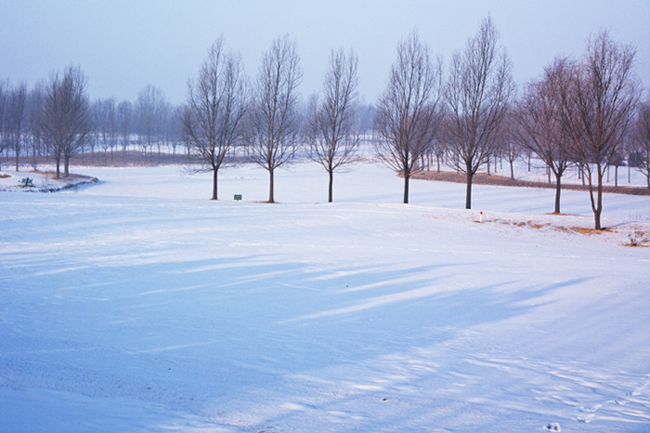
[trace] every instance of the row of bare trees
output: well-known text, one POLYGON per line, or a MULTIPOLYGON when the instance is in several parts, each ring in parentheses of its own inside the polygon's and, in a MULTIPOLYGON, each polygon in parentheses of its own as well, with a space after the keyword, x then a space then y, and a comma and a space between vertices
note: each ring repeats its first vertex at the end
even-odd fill
POLYGON ((635 120, 641 91, 640 82, 634 74, 635 49, 631 46, 621 45, 614 42, 605 30, 590 38, 585 55, 578 61, 566 57, 558 58, 546 69, 542 78, 529 84, 516 110, 515 133, 517 138, 543 160, 554 173, 556 180, 555 212, 560 213, 560 196, 562 175, 570 163, 578 164, 585 175, 589 188, 591 205, 597 230, 601 230, 601 218, 603 207, 603 182, 608 166, 616 164, 626 140, 642 144, 642 135, 633 133, 634 129, 642 128, 643 110, 639 111, 640 116, 635 120))
POLYGON ((515 93, 515 87, 512 80, 510 63, 503 49, 498 43, 498 33, 489 17, 482 23, 476 36, 469 39, 464 50, 453 55, 448 82, 444 83, 442 62, 440 58, 432 60, 428 46, 420 41, 418 35, 414 33, 398 46, 397 60, 392 67, 387 86, 379 102, 375 126, 376 137, 375 144, 379 157, 389 166, 404 175, 404 203, 408 203, 410 176, 422 168, 421 160, 424 156, 442 148, 439 143, 444 143, 445 153, 452 154, 448 160, 454 168, 467 176, 466 209, 471 208, 472 179, 486 159, 495 153, 503 138, 504 121, 515 93))
POLYGON ((62 162, 66 176, 68 173, 70 160, 82 147, 90 128, 89 103, 85 94, 86 80, 79 68, 71 66, 62 71, 54 73, 48 83, 36 86, 30 93, 23 83, 13 87, 7 84, 0 84, 0 151, 10 150, 15 158, 16 171, 19 169, 20 157, 31 148, 34 156, 39 152, 45 152, 50 155, 56 164, 57 177, 59 176, 62 162))
MULTIPOLYGON (((648 102, 640 104, 641 87, 634 73, 634 47, 616 44, 604 30, 591 38, 582 59, 556 58, 539 79, 527 83, 520 98, 516 98, 510 62, 490 17, 481 22, 477 32, 452 58, 446 80, 442 60, 431 55, 429 48, 415 32, 397 46, 397 56, 373 117, 373 145, 380 160, 404 177, 404 202, 408 203, 410 178, 435 158, 439 170, 442 160, 466 176, 465 208, 471 208, 473 177, 484 164, 489 172, 491 158, 507 159, 514 179, 514 162, 523 155, 540 159, 554 176, 556 185, 555 212, 559 214, 562 177, 570 165, 578 166, 588 181, 596 228, 600 228, 603 177, 609 166, 621 164, 624 144, 629 164, 644 170, 650 188, 648 102)), ((224 37, 218 38, 210 48, 196 78, 188 83, 187 104, 172 108, 160 90, 150 85, 141 91, 136 102, 100 99, 90 103, 86 95, 86 78, 78 67, 71 66, 28 93, 24 85, 12 87, 0 81, 0 151, 10 149, 17 163, 24 149, 46 152, 68 174, 70 158, 99 146, 106 155, 121 143, 124 155, 131 144, 140 145, 145 156, 157 146, 160 161, 161 146, 173 147, 182 142, 186 146, 192 170, 212 172, 213 199, 217 199, 219 169, 236 161, 237 151, 269 172, 269 202, 274 202, 274 171, 294 159, 297 151, 321 165, 328 174, 328 199, 332 202, 334 174, 353 162, 370 109, 359 115, 357 57, 354 51, 332 50, 324 77, 322 92, 303 104, 297 91, 302 75, 295 41, 286 36, 277 38, 264 54, 255 81, 247 78, 239 53, 225 48, 224 37)))
POLYGON ((499 154, 505 157, 511 165, 525 151, 535 154, 555 174, 556 186, 555 212, 560 213, 561 178, 571 163, 579 166, 587 179, 596 229, 601 230, 603 179, 609 165, 617 164, 625 142, 633 142, 637 146, 634 153, 642 168, 648 166, 648 123, 647 105, 638 105, 642 90, 638 79, 634 74, 634 47, 615 43, 605 30, 590 38, 584 57, 580 59, 558 58, 544 72, 543 76, 527 85, 521 98, 517 99, 511 72, 511 65, 492 21, 489 17, 480 24, 477 34, 468 40, 464 49, 453 55, 447 82, 443 84, 442 61, 432 59, 428 46, 414 33, 398 46, 396 60, 392 67, 386 89, 378 102, 374 142, 379 156, 386 164, 404 176, 404 203, 408 203, 409 180, 413 173, 423 169, 422 158, 433 153, 440 159, 440 148, 451 166, 466 176, 466 208, 471 209, 472 179, 482 165, 487 163, 488 171, 490 158, 499 154))
POLYGON ((357 58, 354 52, 332 51, 323 86, 323 98, 312 97, 308 109, 308 115, 304 117, 297 88, 302 76, 295 42, 285 35, 275 40, 263 57, 255 82, 251 83, 245 75, 239 54, 225 50, 223 37, 218 38, 210 49, 196 79, 189 82, 187 106, 182 115, 183 130, 189 146, 192 163, 198 163, 198 170, 211 172, 213 181, 212 200, 218 199, 218 172, 224 164, 232 163, 233 149, 240 145, 244 147, 248 158, 269 172, 269 191, 268 202, 274 203, 274 171, 294 159, 297 149, 304 144, 307 157, 321 164, 329 176, 328 199, 332 202, 334 173, 352 161, 360 140, 360 129, 355 114, 355 101, 358 83, 357 72, 357 58))
POLYGON ((139 149, 142 154, 142 162, 155 161, 154 150, 157 149, 157 162, 161 163, 162 148, 171 149, 176 155, 176 149, 181 143, 180 120, 181 106, 174 106, 169 103, 160 89, 152 85, 148 85, 139 92, 137 99, 133 102, 127 100, 117 103, 114 98, 96 99, 90 104, 91 126, 91 131, 86 141, 86 150, 90 150, 94 162, 95 150, 102 150, 104 157, 104 162, 107 163, 109 151, 112 162, 117 150, 121 151, 120 159, 123 164, 127 163, 130 154, 128 150, 139 149))

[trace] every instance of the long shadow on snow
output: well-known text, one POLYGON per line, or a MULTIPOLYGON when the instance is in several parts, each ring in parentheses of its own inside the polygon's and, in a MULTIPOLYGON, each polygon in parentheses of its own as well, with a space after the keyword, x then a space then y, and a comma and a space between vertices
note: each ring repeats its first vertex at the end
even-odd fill
MULTIPOLYGON (((16 347, 1 365, 15 365, 12 374, 22 376, 20 381, 25 387, 36 384, 53 389, 77 391, 92 396, 125 396, 162 403, 193 412, 216 396, 228 396, 250 387, 270 387, 284 376, 371 359, 441 342, 453 337, 455 330, 509 318, 525 312, 522 301, 532 299, 549 291, 552 287, 516 289, 517 282, 508 282, 465 289, 456 289, 442 272, 459 265, 443 264, 397 270, 384 270, 376 266, 319 266, 298 262, 274 262, 268 257, 247 256, 238 258, 194 260, 120 267, 118 272, 108 267, 83 277, 67 276, 68 283, 52 290, 50 296, 57 297, 57 303, 33 311, 40 317, 28 326, 35 341, 49 341, 47 355, 16 347), (52 349, 52 345, 75 350, 72 357, 69 352, 52 349)), ((23 327, 16 318, 15 329, 23 327)))

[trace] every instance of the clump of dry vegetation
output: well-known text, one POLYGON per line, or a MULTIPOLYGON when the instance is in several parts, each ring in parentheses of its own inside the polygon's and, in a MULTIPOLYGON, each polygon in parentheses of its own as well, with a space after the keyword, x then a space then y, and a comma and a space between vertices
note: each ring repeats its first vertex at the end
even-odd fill
POLYGON ((641 230, 637 224, 630 224, 628 230, 628 235, 627 235, 629 242, 624 244, 625 246, 636 247, 640 247, 649 246, 650 240, 650 233, 647 231, 641 230))

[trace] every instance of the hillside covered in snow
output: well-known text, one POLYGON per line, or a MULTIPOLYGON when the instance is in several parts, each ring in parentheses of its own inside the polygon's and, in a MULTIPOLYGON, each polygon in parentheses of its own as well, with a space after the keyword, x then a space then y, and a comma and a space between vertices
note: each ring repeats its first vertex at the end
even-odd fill
POLYGON ((210 201, 210 176, 187 177, 176 167, 75 169, 75 173, 99 178, 99 182, 51 194, 26 194, 14 189, 0 194, 0 432, 496 432, 553 431, 574 432, 650 432, 650 247, 629 247, 631 236, 644 243, 650 232, 650 196, 605 194, 602 232, 595 233, 587 192, 563 191, 563 215, 551 215, 554 191, 550 189, 474 185, 473 210, 464 210, 464 184, 412 180, 410 205, 400 204, 402 180, 384 167, 368 163, 335 177, 334 203, 326 204, 327 175, 314 164, 298 164, 276 173, 276 204, 266 204, 268 173, 247 165, 221 172, 218 201, 210 201))

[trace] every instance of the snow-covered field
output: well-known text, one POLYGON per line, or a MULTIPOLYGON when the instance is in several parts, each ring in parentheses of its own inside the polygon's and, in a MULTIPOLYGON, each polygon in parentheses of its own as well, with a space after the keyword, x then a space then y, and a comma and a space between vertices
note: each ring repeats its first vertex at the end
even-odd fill
POLYGON ((334 204, 326 204, 327 176, 314 164, 302 164, 276 172, 276 205, 257 203, 267 198, 267 172, 248 166, 223 171, 220 178, 220 202, 211 202, 209 176, 186 177, 175 167, 141 168, 88 168, 73 171, 100 178, 99 184, 51 194, 0 193, 0 432, 514 432, 650 432, 650 248, 625 247, 630 232, 650 231, 650 197, 606 194, 603 222, 612 231, 585 235, 574 230, 594 225, 586 192, 564 191, 562 205, 564 216, 552 216, 553 190, 474 186, 473 211, 463 211, 465 186, 413 180, 410 205, 400 205, 403 181, 385 168, 366 163, 335 177, 334 204), (243 202, 232 201, 235 193, 243 194, 243 202))

